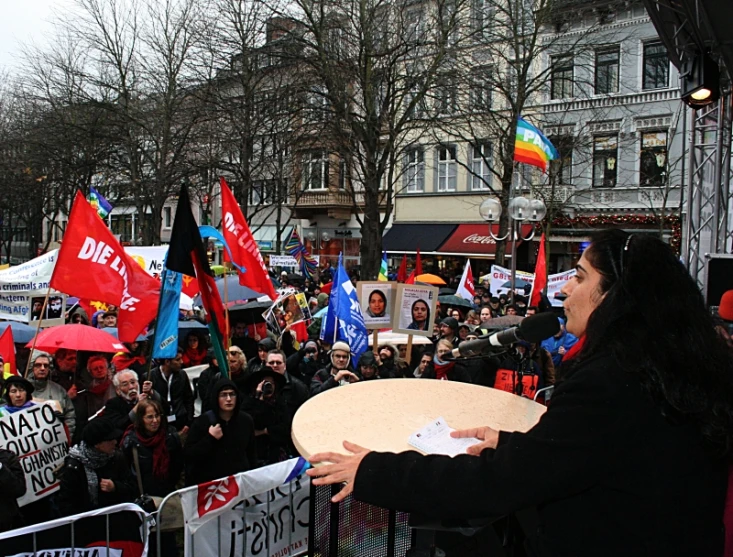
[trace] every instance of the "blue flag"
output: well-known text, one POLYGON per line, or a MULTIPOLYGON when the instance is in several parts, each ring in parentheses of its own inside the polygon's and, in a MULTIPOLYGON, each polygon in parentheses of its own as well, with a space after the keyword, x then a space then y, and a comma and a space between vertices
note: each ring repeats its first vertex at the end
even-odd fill
POLYGON ((183 274, 164 268, 161 277, 161 293, 157 320, 156 324, 152 357, 160 359, 170 359, 176 357, 178 346, 178 318, 183 274))
POLYGON ((368 334, 355 288, 351 282, 342 264, 342 259, 340 255, 331 293, 329 300, 329 310, 326 321, 333 323, 337 321, 336 339, 346 342, 351 347, 352 361, 358 362, 359 356, 368 349, 368 334))

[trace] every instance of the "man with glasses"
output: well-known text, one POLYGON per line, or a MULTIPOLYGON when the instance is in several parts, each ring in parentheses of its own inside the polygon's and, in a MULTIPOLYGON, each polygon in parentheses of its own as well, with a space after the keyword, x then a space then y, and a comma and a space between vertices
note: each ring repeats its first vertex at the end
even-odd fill
POLYGON ((152 382, 144 381, 141 391, 136 372, 129 370, 122 370, 115 374, 113 381, 117 396, 107 401, 104 411, 104 417, 111 420, 119 430, 124 432, 130 425, 134 424, 139 402, 149 397, 161 403, 160 396, 152 387, 152 382))
POLYGON ((186 485, 196 485, 249 470, 256 467, 255 433, 253 419, 246 413, 241 411, 242 398, 235 384, 229 378, 221 378, 214 384, 210 397, 211 409, 195 419, 191 427, 184 450, 184 456, 186 463, 186 485))
POLYGON ((324 391, 337 386, 353 383, 359 380, 358 376, 350 369, 351 350, 348 344, 342 341, 334 343, 330 354, 331 362, 329 366, 318 371, 314 376, 310 386, 311 396, 314 396, 324 391))
POLYGON ((272 350, 267 353, 266 360, 266 366, 273 371, 281 375, 285 378, 285 385, 281 391, 280 396, 285 400, 291 414, 294 415, 297 410, 309 397, 309 391, 305 384, 297 378, 292 376, 286 369, 286 361, 284 352, 277 350, 272 350))
POLYGON ((60 385, 50 380, 51 370, 51 356, 44 352, 36 351, 33 355, 31 361, 32 369, 27 378, 34 387, 34 399, 41 401, 57 401, 58 405, 58 411, 57 415, 65 424, 69 431, 69 435, 73 437, 76 427, 76 414, 74 406, 65 389, 60 385))

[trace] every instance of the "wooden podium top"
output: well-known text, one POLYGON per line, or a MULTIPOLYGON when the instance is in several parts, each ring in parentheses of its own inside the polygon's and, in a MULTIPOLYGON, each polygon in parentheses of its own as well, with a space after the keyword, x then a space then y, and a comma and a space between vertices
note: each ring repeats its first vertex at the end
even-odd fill
POLYGON ((449 426, 456 429, 485 426, 504 431, 526 431, 536 424, 546 408, 536 402, 502 391, 482 386, 457 382, 426 379, 401 379, 381 379, 335 387, 310 399, 300 407, 293 420, 292 435, 295 446, 303 457, 307 458, 316 453, 325 451, 344 452, 342 441, 347 440, 372 450, 386 452, 401 452, 414 449, 408 443, 408 436, 442 415, 449 426))

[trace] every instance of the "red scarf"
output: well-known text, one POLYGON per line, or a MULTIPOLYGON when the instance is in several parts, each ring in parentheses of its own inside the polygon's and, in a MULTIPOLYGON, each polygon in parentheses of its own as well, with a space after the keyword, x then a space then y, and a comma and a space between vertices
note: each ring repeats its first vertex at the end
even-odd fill
POLYGON ((105 378, 101 383, 95 383, 93 379, 92 385, 89 387, 89 391, 98 396, 105 394, 111 383, 110 378, 105 378))
POLYGON ((123 440, 129 434, 134 434, 141 445, 153 450, 153 474, 155 479, 160 480, 165 480, 169 469, 170 457, 166 442, 166 428, 162 423, 155 435, 151 436, 147 436, 135 430, 133 425, 128 426, 122 438, 123 440))
POLYGON ((578 340, 563 356, 562 358, 562 362, 575 358, 582 349, 586 339, 586 338, 583 334, 578 340))
POLYGON ((441 380, 449 380, 447 373, 453 369, 455 362, 451 361, 440 364, 434 361, 433 363, 436 375, 436 379, 441 380))

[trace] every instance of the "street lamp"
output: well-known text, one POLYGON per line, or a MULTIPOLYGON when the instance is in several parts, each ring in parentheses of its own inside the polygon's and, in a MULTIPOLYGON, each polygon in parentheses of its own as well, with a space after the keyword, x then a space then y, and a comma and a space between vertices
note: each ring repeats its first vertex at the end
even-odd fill
POLYGON ((489 223, 489 234, 497 242, 509 239, 511 243, 511 291, 510 300, 514 303, 516 275, 516 244, 518 240, 529 241, 533 238, 535 230, 533 225, 527 238, 521 235, 521 223, 526 222, 535 223, 544 219, 547 211, 545 204, 539 199, 529 199, 519 196, 511 199, 508 205, 509 217, 509 229, 503 237, 499 237, 494 234, 491 227, 492 224, 499 223, 502 212, 501 201, 495 197, 490 197, 483 201, 479 209, 481 217, 489 223))

